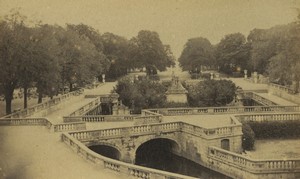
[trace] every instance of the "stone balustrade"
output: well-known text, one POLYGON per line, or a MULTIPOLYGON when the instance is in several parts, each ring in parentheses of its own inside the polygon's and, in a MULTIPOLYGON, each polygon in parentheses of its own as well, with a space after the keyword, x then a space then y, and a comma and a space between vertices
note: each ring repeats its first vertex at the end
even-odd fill
POLYGON ((290 94, 295 94, 295 91, 290 88, 280 85, 272 83, 269 83, 269 87, 274 88, 279 90, 284 91, 290 94))
POLYGON ((160 123, 162 120, 163 115, 162 117, 162 115, 151 111, 146 110, 142 110, 142 115, 140 116, 134 117, 134 125, 150 124, 153 123, 160 123))
POLYGON ((209 152, 208 151, 208 156, 210 163, 213 163, 217 161, 231 166, 236 168, 245 170, 252 173, 274 173, 289 172, 293 169, 293 172, 300 171, 300 159, 272 159, 268 160, 252 159, 249 158, 240 154, 234 153, 220 148, 214 147, 212 147, 212 146, 208 148, 209 152))
POLYGON ((167 116, 187 115, 191 115, 212 114, 230 114, 243 113, 264 112, 273 112, 300 111, 300 107, 296 105, 294 106, 279 106, 275 105, 277 106, 241 106, 235 107, 237 106, 219 107, 211 107, 191 108, 166 108, 148 109, 149 111, 161 114, 167 116))
POLYGON ((126 121, 133 121, 136 116, 137 118, 137 115, 88 115, 84 116, 64 116, 63 119, 64 122, 109 122, 126 121))
POLYGON ((300 120, 300 113, 277 113, 273 114, 275 113, 271 114, 257 114, 239 115, 234 116, 239 120, 243 122, 244 121, 253 121, 257 122, 270 121, 278 121, 295 120, 300 120))
POLYGON ((268 92, 272 94, 282 98, 286 100, 290 101, 299 105, 300 103, 300 93, 296 93, 295 90, 293 90, 284 86, 279 85, 275 84, 269 84, 268 92))
POLYGON ((113 171, 127 175, 131 177, 143 179, 159 178, 172 179, 194 179, 194 177, 191 177, 183 175, 173 173, 159 170, 149 168, 135 165, 123 162, 105 157, 94 152, 84 145, 75 139, 72 135, 63 132, 62 137, 62 141, 66 144, 72 148, 72 150, 76 152, 81 156, 87 160, 99 166, 101 166, 107 169, 113 170, 113 171))
POLYGON ((270 106, 274 105, 278 105, 277 104, 273 102, 268 99, 261 96, 254 92, 252 92, 252 95, 251 99, 255 100, 255 101, 260 103, 264 105, 270 106))
POLYGON ((65 123, 57 124, 53 124, 53 131, 55 132, 70 131, 81 130, 85 130, 86 128, 86 124, 83 122, 75 122, 71 123, 65 123))
POLYGON ((94 109, 96 106, 100 105, 100 97, 99 97, 94 100, 83 106, 76 110, 68 116, 79 116, 89 112, 89 111, 94 109))
POLYGON ((1 118, 23 118, 27 116, 33 115, 35 113, 43 110, 46 109, 50 108, 52 106, 59 104, 63 101, 73 96, 77 96, 83 93, 83 89, 78 89, 80 90, 75 91, 62 95, 58 97, 54 97, 54 98, 40 104, 35 105, 30 107, 13 113, 9 115, 7 115, 1 118))
POLYGON ((87 141, 103 139, 116 138, 127 136, 150 135, 159 133, 180 132, 185 132, 197 136, 208 139, 217 138, 223 136, 233 135, 236 134, 240 135, 242 132, 241 124, 238 121, 238 124, 230 124, 230 126, 211 128, 209 129, 190 124, 182 122, 172 122, 170 123, 161 123, 142 125, 129 127, 117 128, 104 129, 96 130, 80 131, 70 132, 69 134, 75 138, 80 141, 87 141))
POLYGON ((18 125, 42 125, 40 126, 46 125, 47 127, 48 123, 48 120, 44 118, 2 118, 4 119, 0 119, 0 125, 7 125, 11 126, 18 125))
POLYGON ((85 130, 86 128, 86 124, 83 122, 66 123, 56 124, 51 123, 50 121, 45 118, 4 118, 0 119, 0 126, 27 126, 25 125, 32 126, 36 125, 41 126, 46 126, 46 127, 54 132, 72 131, 79 130, 85 130))

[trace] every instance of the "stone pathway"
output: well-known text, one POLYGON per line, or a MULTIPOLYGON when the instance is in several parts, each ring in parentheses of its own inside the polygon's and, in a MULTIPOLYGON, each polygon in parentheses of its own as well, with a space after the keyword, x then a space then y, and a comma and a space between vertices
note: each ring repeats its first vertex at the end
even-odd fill
POLYGON ((61 142, 59 133, 53 133, 44 127, 42 126, 0 126, 0 178, 7 179, 97 179, 101 178, 118 179, 127 178, 127 176, 110 171, 112 170, 107 170, 93 164, 82 158, 63 143, 61 142))
MULTIPOLYGON (((92 179, 106 178, 117 179, 127 178, 127 176, 95 166, 80 157, 68 147, 60 141, 60 133, 54 133, 42 126, 0 126, 0 179, 5 178, 39 179, 56 179, 60 178, 67 179, 83 179, 87 178, 92 179)), ((108 94, 116 83, 107 83, 99 88, 86 90, 83 95, 74 97, 63 103, 58 109, 53 111, 48 115, 46 117, 53 122, 62 122, 62 116, 67 115, 93 99, 84 99, 85 94, 108 94)), ((125 123, 114 123, 104 122, 106 123, 88 124, 88 129, 118 127, 125 126, 125 123)), ((126 123, 126 125, 132 125, 132 123, 126 123)))

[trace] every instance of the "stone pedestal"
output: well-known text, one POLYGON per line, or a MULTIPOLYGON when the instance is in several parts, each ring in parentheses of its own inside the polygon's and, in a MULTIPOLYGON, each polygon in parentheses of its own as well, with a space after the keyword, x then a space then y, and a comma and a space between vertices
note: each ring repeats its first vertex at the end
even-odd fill
POLYGON ((253 74, 253 81, 254 83, 258 83, 258 74, 259 73, 255 72, 253 74))
POLYGON ((248 78, 247 74, 247 70, 244 70, 244 79, 247 79, 248 78))
POLYGON ((179 78, 174 76, 173 76, 171 85, 167 91, 166 93, 167 99, 168 102, 183 103, 187 103, 187 91, 182 85, 179 81, 179 78))

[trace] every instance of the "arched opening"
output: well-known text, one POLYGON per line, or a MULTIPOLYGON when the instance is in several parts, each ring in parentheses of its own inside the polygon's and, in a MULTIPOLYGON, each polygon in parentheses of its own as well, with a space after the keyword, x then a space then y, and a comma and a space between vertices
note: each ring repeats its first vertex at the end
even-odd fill
POLYGON ((179 149, 179 148, 178 144, 174 141, 169 139, 159 138, 157 139, 153 139, 146 142, 139 146, 136 151, 135 164, 148 167, 165 170, 169 164, 169 159, 170 159, 174 153, 178 153, 179 149))
POLYGON ((95 145, 93 146, 89 146, 89 150, 90 149, 95 152, 103 156, 118 160, 120 160, 121 152, 120 154, 119 150, 111 146, 103 145, 95 145))
POLYGON ((230 146, 229 139, 222 139, 221 142, 221 148, 226 150, 230 150, 230 146))
POLYGON ((226 176, 204 167, 192 161, 180 156, 175 154, 180 154, 181 147, 174 141, 170 139, 159 138, 157 139, 153 139, 144 143, 136 149, 136 155, 135 164, 156 169, 163 170, 170 172, 202 178, 226 179, 230 178, 226 176))

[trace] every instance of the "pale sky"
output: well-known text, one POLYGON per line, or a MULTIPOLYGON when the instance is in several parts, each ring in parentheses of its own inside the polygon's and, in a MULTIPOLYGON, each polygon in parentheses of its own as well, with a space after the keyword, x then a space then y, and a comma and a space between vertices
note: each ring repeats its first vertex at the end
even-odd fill
POLYGON ((67 23, 77 24, 82 23, 89 25, 99 30, 100 33, 109 32, 125 37, 129 39, 137 34, 141 30, 152 30, 158 32, 163 43, 171 45, 172 50, 176 57, 178 58, 187 39, 197 37, 204 37, 209 39, 212 44, 216 44, 227 34, 240 32, 246 35, 254 28, 268 28, 276 25, 289 23, 296 20, 297 14, 296 7, 300 9, 300 0, 0 0, 0 17, 8 14, 11 9, 19 7, 22 14, 26 15, 29 19, 40 20, 44 23, 63 25, 67 23))

